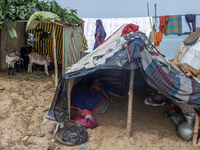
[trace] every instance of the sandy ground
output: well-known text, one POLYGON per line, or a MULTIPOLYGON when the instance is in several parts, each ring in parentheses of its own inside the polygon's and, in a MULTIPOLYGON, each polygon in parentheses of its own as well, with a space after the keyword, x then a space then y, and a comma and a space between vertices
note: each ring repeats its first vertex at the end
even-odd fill
MULTIPOLYGON (((50 76, 46 76, 43 72, 36 72, 33 74, 29 74, 23 73, 11 76, 7 76, 7 72, 0 72, 0 146, 0 150, 78 150, 80 146, 66 146, 62 145, 57 142, 51 142, 56 123, 45 119, 47 113, 45 111, 50 107, 55 91, 54 82, 51 76, 53 72, 50 72, 50 76), (43 137, 39 137, 34 134, 33 130, 37 133, 43 134, 43 137), (20 140, 25 136, 29 136, 28 140, 24 141, 20 140), (37 80, 26 80, 30 77, 33 77, 37 80), (27 96, 32 99, 33 100, 28 99, 27 96)), ((94 116, 100 125, 94 129, 87 129, 89 135, 88 142, 84 143, 88 146, 88 150, 132 150, 199 150, 200 147, 194 147, 191 141, 187 142, 178 137, 176 128, 170 120, 169 118, 165 118, 164 107, 154 107, 145 105, 143 101, 148 95, 141 93, 135 93, 133 105, 133 118, 131 138, 127 139, 126 135, 127 113, 128 99, 122 100, 114 98, 114 102, 110 106, 106 113, 102 116, 94 116)), ((126 94, 128 91, 119 89, 115 91, 121 94, 126 94)))

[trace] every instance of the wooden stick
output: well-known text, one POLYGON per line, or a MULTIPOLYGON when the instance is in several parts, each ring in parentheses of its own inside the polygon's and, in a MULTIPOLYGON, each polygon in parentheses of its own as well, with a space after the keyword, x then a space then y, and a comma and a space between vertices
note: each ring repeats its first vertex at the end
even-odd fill
POLYGON ((53 23, 52 27, 53 25, 53 46, 54 56, 54 60, 55 74, 55 89, 57 87, 58 81, 58 75, 57 62, 56 50, 56 46, 55 33, 55 24, 53 23))
POLYGON ((153 41, 153 46, 154 44, 154 33, 153 30, 154 32, 151 20, 149 14, 149 6, 147 2, 147 7, 148 15, 150 22, 152 31, 153 41))
POLYGON ((156 7, 156 3, 154 4, 155 8, 155 32, 157 28, 157 12, 156 7))
POLYGON ((67 85, 67 95, 68 107, 69 121, 71 117, 71 79, 68 79, 67 82, 66 87, 67 85))
POLYGON ((127 138, 130 138, 131 130, 132 116, 132 110, 133 96, 134 92, 133 89, 134 81, 134 77, 135 71, 133 70, 131 70, 130 78, 129 87, 129 95, 128 110, 127 125, 127 138))
POLYGON ((64 27, 61 28, 63 28, 62 30, 62 76, 65 72, 65 68, 64 70, 63 67, 66 65, 63 64, 64 60, 63 62, 64 57, 64 27))
POLYGON ((195 122, 193 134, 193 138, 192 142, 195 147, 197 145, 197 141, 199 129, 199 126, 200 120, 197 114, 196 114, 195 118, 195 122))

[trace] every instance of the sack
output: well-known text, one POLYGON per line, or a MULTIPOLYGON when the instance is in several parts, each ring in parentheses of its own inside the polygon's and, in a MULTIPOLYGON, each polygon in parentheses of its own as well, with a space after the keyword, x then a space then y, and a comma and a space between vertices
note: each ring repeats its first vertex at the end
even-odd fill
POLYGON ((92 117, 88 118, 84 117, 86 116, 80 113, 82 112, 78 112, 74 114, 73 114, 71 118, 73 120, 74 120, 85 127, 86 128, 91 128, 92 129, 98 126, 98 122, 92 117))
POLYGON ((75 125, 74 125, 70 127, 66 128, 66 129, 63 134, 62 139, 64 142, 69 143, 75 145, 79 145, 86 142, 88 138, 88 134, 86 130, 82 125, 78 124, 77 124, 75 125))

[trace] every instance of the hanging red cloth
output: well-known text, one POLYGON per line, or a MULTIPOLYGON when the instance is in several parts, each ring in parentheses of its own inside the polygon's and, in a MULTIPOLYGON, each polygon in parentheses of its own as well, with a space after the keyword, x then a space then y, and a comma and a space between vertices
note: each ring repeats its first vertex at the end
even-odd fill
POLYGON ((122 36, 130 32, 133 32, 134 33, 139 30, 139 26, 133 24, 129 24, 125 26, 122 32, 121 36, 122 36))
POLYGON ((159 32, 165 34, 165 29, 168 22, 169 16, 170 15, 165 15, 167 16, 160 16, 160 21, 159 32))

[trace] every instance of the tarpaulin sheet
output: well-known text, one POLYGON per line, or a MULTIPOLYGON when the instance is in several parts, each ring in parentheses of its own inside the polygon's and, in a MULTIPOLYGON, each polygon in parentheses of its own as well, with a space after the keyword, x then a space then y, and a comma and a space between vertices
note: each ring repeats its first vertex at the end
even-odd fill
POLYGON ((33 14, 31 16, 28 21, 26 28, 26 30, 32 29, 36 27, 40 22, 46 23, 50 23, 62 21, 60 17, 57 15, 53 13, 44 11, 38 11, 33 14))

